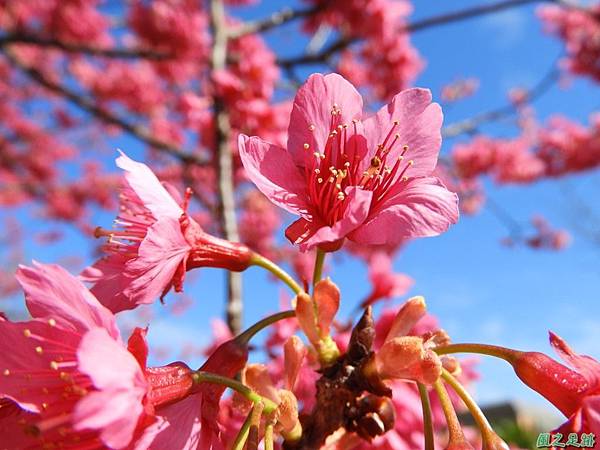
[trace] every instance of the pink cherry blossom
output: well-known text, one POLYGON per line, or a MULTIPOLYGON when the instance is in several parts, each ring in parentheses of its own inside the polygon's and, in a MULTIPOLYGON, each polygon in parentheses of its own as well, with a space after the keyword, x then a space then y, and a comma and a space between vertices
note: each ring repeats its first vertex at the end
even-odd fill
POLYGON ((567 57, 562 62, 566 69, 576 74, 589 76, 597 82, 600 81, 600 25, 598 18, 600 7, 597 3, 590 2, 589 9, 574 7, 565 7, 557 5, 549 5, 541 7, 538 11, 540 17, 544 23, 546 31, 556 34, 565 42, 567 57))
POLYGON ((562 412, 568 420, 556 430, 566 435, 571 432, 600 434, 600 362, 591 357, 575 353, 565 341, 554 333, 550 332, 550 343, 557 353, 571 368, 563 365, 542 353, 536 352, 521 352, 511 363, 520 379, 527 385, 542 395, 562 412))
POLYGON ((108 254, 82 273, 85 280, 95 282, 91 290, 109 309, 115 312, 133 308, 140 304, 151 303, 174 287, 177 292, 182 291, 185 271, 197 267, 220 267, 239 271, 249 267, 251 252, 246 246, 226 241, 205 233, 197 222, 187 214, 147 166, 132 160, 122 153, 117 160, 117 165, 125 171, 125 185, 121 193, 121 209, 116 222, 121 230, 96 230, 96 236, 108 236, 108 243, 103 247, 108 254))
MULTIPOLYGON (((20 267, 17 277, 24 290, 28 309, 33 319, 26 322, 12 322, 0 316, 0 368, 3 382, 0 388, 0 431, 13 426, 9 449, 38 448, 42 442, 51 442, 56 445, 76 443, 73 448, 95 448, 99 447, 148 449, 181 448, 197 448, 198 442, 205 442, 204 449, 219 444, 213 415, 224 388, 211 385, 194 385, 189 367, 182 363, 174 363, 161 367, 146 367, 148 348, 145 340, 146 330, 136 328, 126 344, 122 342, 113 314, 90 293, 80 281, 58 266, 35 264, 34 268, 20 267)), ((231 377, 245 365, 248 351, 230 340, 214 352, 201 369, 231 377)))
POLYGON ((376 114, 362 121, 362 99, 353 86, 337 74, 323 75, 315 74, 298 90, 291 113, 287 151, 258 138, 239 135, 240 155, 248 176, 273 203, 302 217, 286 229, 286 237, 306 250, 318 246, 326 250, 338 249, 345 238, 364 244, 395 243, 409 238, 438 235, 458 219, 457 196, 446 189, 439 179, 429 176, 435 167, 441 141, 440 130, 442 116, 439 106, 431 103, 431 93, 424 89, 410 89, 402 92, 376 114))
POLYGON ((11 322, 0 318, 0 366, 3 373, 3 381, 0 395, 15 402, 24 410, 25 422, 14 432, 27 443, 34 434, 39 444, 45 440, 58 444, 78 440, 80 446, 104 444, 112 448, 125 448, 132 440, 136 429, 146 416, 144 400, 149 388, 141 368, 134 357, 123 344, 112 313, 98 302, 82 283, 58 266, 36 264, 33 268, 21 266, 16 277, 24 289, 28 309, 33 319, 26 322, 11 322))

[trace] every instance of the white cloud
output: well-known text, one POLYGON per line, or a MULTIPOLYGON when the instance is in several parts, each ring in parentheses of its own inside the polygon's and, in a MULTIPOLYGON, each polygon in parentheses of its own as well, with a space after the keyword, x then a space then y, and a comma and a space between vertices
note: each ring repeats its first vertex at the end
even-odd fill
POLYGON ((480 20, 481 25, 491 36, 495 45, 500 48, 507 48, 513 46, 526 36, 528 24, 528 12, 522 9, 513 9, 492 14, 480 20))

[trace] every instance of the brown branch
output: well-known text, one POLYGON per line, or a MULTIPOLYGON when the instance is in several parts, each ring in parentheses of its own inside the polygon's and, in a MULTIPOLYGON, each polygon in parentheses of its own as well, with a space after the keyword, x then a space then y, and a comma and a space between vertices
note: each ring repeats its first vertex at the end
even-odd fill
MULTIPOLYGON (((445 126, 442 130, 442 136, 445 138, 451 138, 463 134, 474 133, 480 125, 487 123, 504 119, 513 115, 518 111, 517 107, 511 103, 501 107, 488 111, 467 119, 445 126)), ((550 69, 538 83, 526 92, 525 97, 525 102, 531 102, 537 99, 547 92, 552 87, 559 77, 560 73, 556 67, 555 61, 550 69)))
MULTIPOLYGON (((239 241, 235 208, 235 195, 233 181, 233 157, 230 147, 230 141, 231 129, 229 117, 224 102, 215 89, 213 96, 213 100, 215 131, 215 141, 217 157, 218 177, 218 206, 219 218, 223 234, 226 239, 232 241, 239 241)), ((210 0, 210 18, 213 37, 213 45, 211 59, 212 71, 225 70, 227 58, 227 46, 228 36, 224 4, 222 0, 210 0)), ((242 326, 242 319, 243 305, 241 296, 242 282, 240 273, 227 271, 228 296, 226 308, 227 323, 233 333, 238 334, 242 326)))
MULTIPOLYGON (((538 3, 544 1, 557 1, 555 0, 503 0, 493 3, 476 6, 462 10, 443 14, 427 18, 400 26, 397 33, 406 33, 420 31, 431 27, 455 22, 500 11, 530 3, 538 3)), ((279 59, 277 63, 284 67, 305 64, 310 64, 322 62, 328 59, 336 52, 345 48, 349 45, 360 40, 357 36, 351 37, 346 36, 339 39, 320 52, 312 55, 304 55, 297 57, 279 59)))
POLYGON ((10 49, 5 47, 1 50, 11 64, 27 75, 33 80, 55 94, 66 99, 88 113, 108 124, 113 125, 128 133, 143 142, 158 150, 162 151, 171 155, 186 163, 205 165, 206 161, 196 155, 188 153, 181 148, 171 143, 158 139, 144 127, 139 125, 133 124, 105 109, 96 105, 94 101, 79 94, 66 86, 50 80, 38 70, 23 63, 10 49))
POLYGON ((228 38, 233 39, 238 38, 247 34, 264 32, 299 18, 307 17, 313 15, 321 9, 320 7, 316 7, 308 9, 296 10, 287 7, 279 11, 275 12, 266 18, 244 23, 232 29, 228 32, 228 38))
POLYGON ((53 48, 71 53, 83 53, 88 55, 115 58, 133 59, 138 58, 159 60, 172 58, 172 55, 167 54, 145 49, 107 48, 92 46, 86 44, 65 42, 54 38, 45 38, 31 34, 19 33, 13 33, 0 37, 0 48, 10 44, 29 44, 41 47, 53 48))

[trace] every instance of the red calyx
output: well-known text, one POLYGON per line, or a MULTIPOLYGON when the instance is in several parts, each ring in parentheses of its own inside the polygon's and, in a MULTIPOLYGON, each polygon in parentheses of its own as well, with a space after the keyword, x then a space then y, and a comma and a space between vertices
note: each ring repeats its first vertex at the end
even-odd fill
POLYGON ((146 378, 151 388, 147 396, 148 400, 155 408, 161 406, 179 401, 185 398, 192 393, 193 380, 191 375, 192 371, 187 365, 181 362, 175 362, 165 366, 147 368, 145 372, 146 378))
POLYGON ((578 409, 589 385, 583 376, 542 353, 536 352, 524 352, 515 359, 513 367, 518 377, 528 386, 543 396, 568 417, 578 409))

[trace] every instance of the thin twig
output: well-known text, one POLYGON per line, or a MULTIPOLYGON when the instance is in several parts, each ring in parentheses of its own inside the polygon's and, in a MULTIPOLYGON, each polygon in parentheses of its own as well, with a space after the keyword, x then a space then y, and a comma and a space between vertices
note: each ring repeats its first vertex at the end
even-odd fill
MULTIPOLYGON (((552 0, 502 0, 494 3, 476 6, 457 11, 434 16, 417 21, 411 22, 399 27, 396 33, 407 33, 419 31, 436 26, 455 22, 496 12, 524 5, 530 3, 538 3, 544 1, 554 1, 552 0)), ((305 64, 312 64, 324 61, 337 52, 360 40, 360 38, 355 36, 353 37, 343 36, 318 53, 310 55, 304 55, 297 57, 278 59, 277 63, 284 67, 305 64)))
POLYGON ((238 38, 247 34, 264 32, 299 18, 307 17, 313 15, 321 9, 320 7, 315 7, 307 9, 296 10, 286 7, 279 11, 275 12, 266 18, 244 23, 232 29, 228 33, 228 38, 233 39, 238 38))
POLYGON ((13 66, 17 68, 27 75, 33 80, 50 91, 70 101, 83 110, 108 124, 116 126, 145 143, 158 150, 163 151, 177 158, 183 162, 200 165, 205 165, 206 161, 195 155, 187 152, 181 148, 171 143, 160 140, 150 133, 146 128, 139 125, 133 124, 107 110, 96 105, 92 100, 81 95, 66 86, 48 79, 41 72, 34 68, 25 64, 8 48, 4 48, 3 53, 13 66))
POLYGON ((12 33, 0 37, 0 48, 10 44, 30 44, 41 47, 53 48, 71 53, 82 53, 95 56, 114 58, 134 59, 138 58, 159 60, 172 58, 172 55, 151 50, 145 49, 111 48, 105 48, 79 43, 66 42, 55 38, 47 38, 26 33, 12 33))
MULTIPOLYGON (((445 138, 451 138, 462 134, 473 133, 481 124, 500 120, 511 116, 518 110, 514 103, 510 103, 500 107, 477 115, 467 119, 445 126, 442 130, 442 136, 445 138)), ((557 68, 556 62, 553 62, 551 67, 539 82, 525 93, 525 102, 533 102, 543 95, 553 86, 560 76, 560 72, 557 68)))

